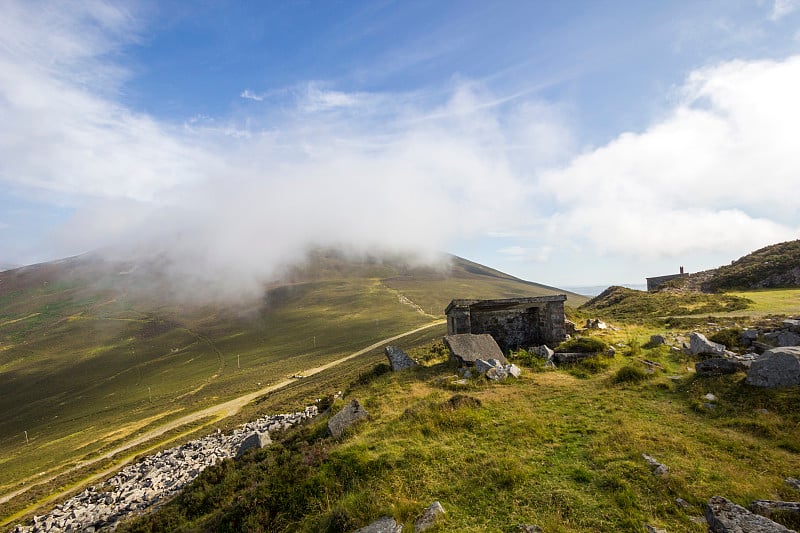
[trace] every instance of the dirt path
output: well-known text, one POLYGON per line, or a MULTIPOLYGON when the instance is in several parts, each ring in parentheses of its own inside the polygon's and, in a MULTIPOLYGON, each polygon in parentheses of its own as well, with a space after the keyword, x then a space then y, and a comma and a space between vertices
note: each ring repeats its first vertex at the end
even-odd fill
MULTIPOLYGON (((112 458, 117 455, 155 439, 171 431, 206 418, 212 418, 207 423, 191 428, 191 432, 214 423, 222 419, 236 414, 246 405, 257 398, 285 387, 298 381, 292 377, 253 392, 228 401, 190 414, 167 423, 157 428, 153 429, 102 455, 79 463, 67 470, 40 479, 33 483, 15 491, 0 496, 0 505, 36 486, 49 482, 58 477, 112 458)), ((44 499, 4 520, 1 525, 6 525, 18 517, 52 501, 65 497, 81 486, 86 485, 114 472, 133 460, 135 456, 159 447, 161 442, 146 450, 137 450, 136 454, 125 457, 113 466, 100 472, 95 473, 66 489, 44 499)), ((304 370, 300 373, 306 378, 322 372, 396 340, 444 323, 444 320, 438 320, 421 327, 379 341, 347 356, 314 368, 304 370)))

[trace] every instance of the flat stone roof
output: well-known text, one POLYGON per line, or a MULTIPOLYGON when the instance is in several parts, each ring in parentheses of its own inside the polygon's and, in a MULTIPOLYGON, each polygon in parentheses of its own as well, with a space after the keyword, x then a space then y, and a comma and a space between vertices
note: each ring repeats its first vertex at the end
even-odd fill
POLYGON ((535 307, 538 305, 553 302, 562 302, 567 300, 566 294, 553 295, 533 297, 525 297, 501 299, 482 300, 474 299, 456 299, 452 300, 445 310, 445 314, 449 314, 450 311, 455 308, 464 308, 486 310, 505 310, 515 308, 520 308, 535 307))

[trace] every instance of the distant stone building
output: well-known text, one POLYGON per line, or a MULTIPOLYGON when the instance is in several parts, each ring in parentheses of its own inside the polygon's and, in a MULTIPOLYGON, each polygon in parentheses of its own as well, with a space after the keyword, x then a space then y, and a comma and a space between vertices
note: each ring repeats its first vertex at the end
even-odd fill
POLYGON ((679 274, 675 274, 662 276, 646 278, 647 286, 647 291, 652 292, 659 290, 662 285, 667 282, 674 279, 687 275, 684 272, 684 267, 681 265, 679 274))
POLYGON ((447 317, 448 335, 465 333, 480 334, 490 334, 504 352, 512 349, 523 348, 545 344, 553 346, 563 341, 566 337, 564 303, 567 297, 563 295, 487 300, 458 299, 452 300, 445 310, 447 317))

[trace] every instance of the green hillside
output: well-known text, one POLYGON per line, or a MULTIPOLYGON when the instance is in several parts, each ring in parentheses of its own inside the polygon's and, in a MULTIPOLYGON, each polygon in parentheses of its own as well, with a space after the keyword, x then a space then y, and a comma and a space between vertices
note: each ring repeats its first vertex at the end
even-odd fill
MULTIPOLYGON (((495 383, 478 376, 459 386, 454 367, 441 359, 437 343, 411 350, 413 356, 429 360, 426 367, 388 374, 380 354, 372 360, 373 372, 365 372, 345 389, 345 398, 333 405, 333 413, 352 399, 358 399, 370 413, 370 419, 349 430, 339 441, 325 435, 326 415, 307 426, 274 437, 276 442, 239 460, 228 460, 205 471, 185 492, 156 512, 122 526, 124 532, 230 531, 351 532, 383 516, 392 516, 412 531, 414 518, 433 501, 440 501, 447 513, 431 532, 519 532, 518 524, 534 524, 549 532, 642 532, 646 524, 669 531, 704 532, 708 526, 699 519, 710 496, 720 494, 744 505, 757 498, 792 499, 798 495, 783 480, 800 472, 800 417, 795 407, 800 398, 798 387, 784 390, 755 389, 742 383, 743 374, 702 380, 686 370, 694 361, 665 347, 632 348, 573 367, 545 371, 541 361, 519 353, 515 361, 524 366, 522 379, 495 383), (667 476, 656 476, 641 454, 648 454, 670 467, 667 476), (650 376, 639 358, 657 363, 660 368, 650 376), (718 398, 712 408, 704 397, 711 390, 718 398)), ((649 331, 633 328, 625 331, 597 333, 607 343, 646 339, 649 331)), ((796 518, 784 515, 785 524, 797 528, 796 518)))
MULTIPOLYGON (((450 266, 434 268, 413 266, 396 257, 352 260, 334 251, 316 251, 304 265, 292 267, 252 300, 241 304, 190 304, 170 297, 169 282, 155 265, 112 264, 95 257, 81 257, 0 273, 0 423, 0 496, 96 456, 146 431, 189 413, 257 390, 390 337, 442 318, 445 305, 453 298, 524 296, 562 292, 551 288, 522 281, 459 258, 452 258, 450 266)), ((441 337, 443 326, 425 331, 423 338, 441 337)), ((577 306, 586 299, 570 294, 570 303, 577 306)), ((303 401, 313 401, 315 389, 303 401)))

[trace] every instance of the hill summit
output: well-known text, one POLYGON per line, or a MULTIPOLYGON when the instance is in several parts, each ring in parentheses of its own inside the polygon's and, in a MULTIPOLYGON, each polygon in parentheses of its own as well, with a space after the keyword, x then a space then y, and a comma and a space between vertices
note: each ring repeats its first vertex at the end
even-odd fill
POLYGON ((800 239, 767 246, 731 262, 731 264, 673 279, 662 286, 662 290, 683 289, 704 292, 719 292, 729 290, 747 290, 777 288, 791 288, 800 287, 800 239))

